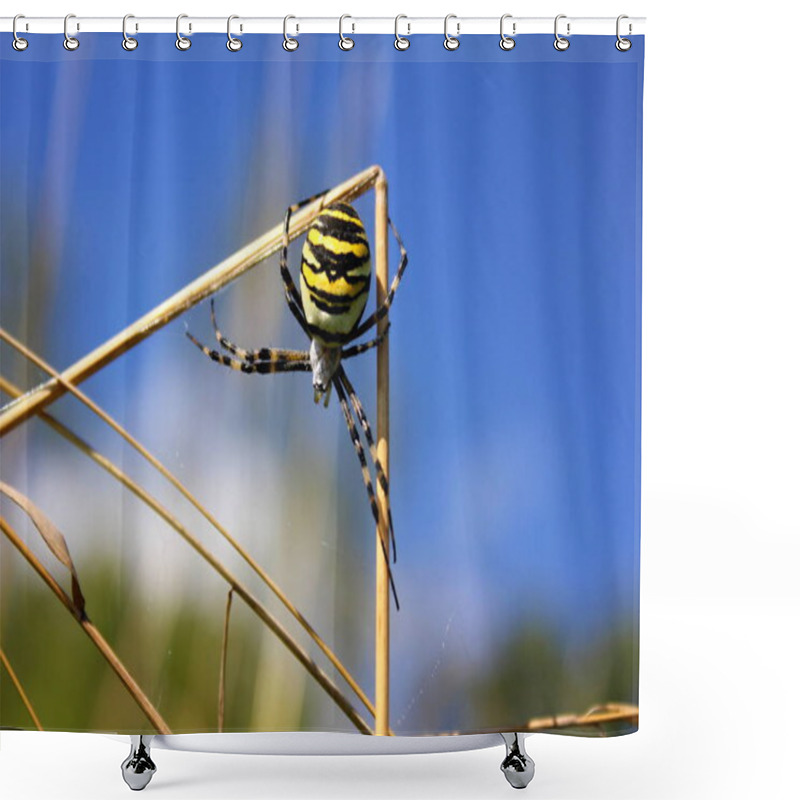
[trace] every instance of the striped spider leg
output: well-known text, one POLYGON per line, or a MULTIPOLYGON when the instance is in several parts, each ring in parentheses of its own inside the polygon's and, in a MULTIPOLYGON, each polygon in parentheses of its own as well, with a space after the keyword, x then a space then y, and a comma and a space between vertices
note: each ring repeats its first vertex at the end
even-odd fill
POLYGON ((308 352, 273 348, 263 348, 256 350, 247 350, 233 343, 223 335, 217 325, 214 303, 213 297, 210 304, 211 310, 211 318, 217 340, 221 348, 234 355, 233 357, 209 348, 201 343, 187 330, 185 335, 211 360, 246 374, 267 374, 280 372, 311 371, 311 365, 308 352))

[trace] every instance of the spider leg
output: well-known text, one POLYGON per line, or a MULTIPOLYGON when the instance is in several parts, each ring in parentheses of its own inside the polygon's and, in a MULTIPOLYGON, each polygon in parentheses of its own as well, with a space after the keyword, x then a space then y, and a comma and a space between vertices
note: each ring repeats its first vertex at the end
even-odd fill
MULTIPOLYGON (((362 476, 368 495, 372 514, 378 526, 380 527, 380 516, 374 491, 362 445, 348 404, 346 395, 338 375, 333 377, 333 383, 337 392, 350 436, 361 466, 362 476)), ((391 569, 388 551, 383 536, 381 536, 381 544, 396 607, 399 611, 399 603, 393 576, 391 569)))
POLYGON ((250 362, 260 361, 285 362, 309 361, 308 352, 273 348, 263 348, 256 350, 243 349, 225 337, 221 332, 218 326, 215 313, 214 301, 212 297, 211 302, 211 318, 217 340, 222 348, 232 353, 240 360, 250 362))
POLYGON ((369 422, 367 418, 362 404, 351 382, 342 367, 340 366, 338 376, 348 396, 350 402, 355 412, 365 436, 375 468, 376 478, 387 498, 387 520, 394 561, 396 562, 396 544, 390 505, 388 500, 389 496, 389 482, 381 461, 379 457, 369 422))
POLYGON ((381 344, 385 338, 389 328, 389 324, 381 335, 372 340, 341 350, 341 359, 347 359, 356 356, 364 352, 381 344))
POLYGON ((186 330, 186 336, 207 356, 213 361, 245 374, 265 374, 289 372, 311 372, 311 366, 310 361, 295 360, 291 361, 285 360, 256 360, 250 361, 238 359, 218 352, 207 347, 201 343, 190 333, 186 330))
POLYGON ((399 285, 408 262, 408 255, 401 238, 393 222, 388 220, 400 249, 401 257, 399 266, 386 297, 380 307, 355 329, 349 337, 349 341, 354 340, 362 335, 386 316, 392 303, 396 291, 399 285))

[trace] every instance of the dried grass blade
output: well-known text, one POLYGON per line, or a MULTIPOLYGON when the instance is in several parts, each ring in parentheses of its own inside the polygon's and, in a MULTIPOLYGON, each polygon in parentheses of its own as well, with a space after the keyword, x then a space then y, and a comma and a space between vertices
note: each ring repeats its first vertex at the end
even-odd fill
POLYGON ((85 616, 85 600, 81 590, 75 565, 71 557, 65 538, 52 521, 28 498, 17 490, 0 480, 0 493, 5 495, 25 511, 47 546, 56 557, 71 573, 71 579, 72 599, 75 606, 82 616, 85 616))

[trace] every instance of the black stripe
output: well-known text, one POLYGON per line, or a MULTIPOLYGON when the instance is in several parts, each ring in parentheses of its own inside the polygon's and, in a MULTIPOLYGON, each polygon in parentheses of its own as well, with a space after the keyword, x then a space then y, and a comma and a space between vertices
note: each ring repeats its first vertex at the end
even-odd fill
POLYGON ((328 249, 323 245, 316 245, 309 242, 308 244, 314 257, 321 267, 315 270, 312 264, 308 264, 313 270, 319 272, 320 270, 329 271, 346 277, 346 273, 354 271, 364 266, 369 260, 369 255, 365 256, 358 256, 352 253, 335 253, 328 249))
MULTIPOLYGON (((310 285, 304 274, 301 273, 302 279, 311 294, 314 295, 324 302, 325 301, 336 305, 345 304, 349 307, 359 298, 365 293, 369 292, 369 276, 365 276, 364 285, 355 295, 347 296, 331 293, 310 285)), ((347 281, 347 282, 355 285, 356 281, 347 281)))
POLYGON ((352 308, 352 303, 344 304, 329 304, 317 298, 312 294, 310 298, 315 307, 319 310, 333 316, 337 316, 348 313, 352 308))
POLYGON ((332 346, 338 346, 346 343, 351 337, 351 331, 344 333, 333 333, 322 329, 310 323, 306 323, 309 331, 313 336, 332 346))
POLYGON ((313 273, 317 275, 323 274, 331 281, 343 279, 352 286, 364 282, 369 282, 371 278, 371 269, 366 275, 356 274, 351 274, 347 271, 337 266, 332 266, 323 262, 319 268, 303 257, 301 263, 301 267, 306 266, 313 273))
POLYGON ((316 275, 324 275, 328 280, 332 282, 336 280, 343 279, 352 286, 362 283, 368 283, 371 279, 371 271, 365 275, 351 274, 336 267, 332 268, 328 265, 323 264, 321 267, 316 267, 303 257, 301 264, 301 275, 302 273, 302 267, 306 266, 310 271, 316 275))
POLYGON ((365 228, 354 208, 345 204, 336 204, 329 209, 323 210, 313 223, 311 228, 315 228, 325 235, 333 236, 349 242, 368 243, 365 228), (345 220, 330 214, 329 211, 338 211, 353 217, 353 220, 345 220))
POLYGON ((366 233, 362 227, 357 227, 350 223, 337 218, 325 218, 325 220, 317 219, 311 228, 318 230, 321 235, 340 240, 353 244, 363 244, 369 247, 369 242, 366 233))

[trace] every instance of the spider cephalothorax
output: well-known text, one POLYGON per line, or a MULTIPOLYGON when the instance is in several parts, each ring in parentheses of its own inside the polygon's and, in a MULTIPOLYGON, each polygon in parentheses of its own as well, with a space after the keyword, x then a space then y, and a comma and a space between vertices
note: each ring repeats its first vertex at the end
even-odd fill
MULTIPOLYGON (((322 210, 314 220, 304 241, 300 271, 301 287, 299 293, 288 268, 289 226, 293 212, 322 195, 318 195, 291 207, 286 211, 280 265, 288 307, 310 340, 309 351, 302 351, 267 348, 249 350, 238 347, 225 337, 218 328, 212 299, 211 316, 217 340, 228 355, 206 347, 187 331, 189 339, 212 360, 246 374, 264 374, 278 372, 311 372, 316 402, 323 396, 327 407, 332 387, 336 390, 351 439, 359 460, 374 519, 379 525, 379 513, 369 469, 353 414, 357 417, 370 451, 377 481, 388 498, 388 478, 379 458, 370 426, 362 405, 344 369, 343 361, 378 345, 383 336, 359 344, 351 345, 387 315, 407 263, 407 253, 393 223, 389 222, 400 249, 401 261, 386 298, 376 311, 361 323, 370 288, 371 266, 369 243, 363 224, 354 208, 345 202, 335 203, 322 210)), ((394 558, 396 554, 391 511, 387 508, 389 536, 394 558)), ((399 607, 392 572, 388 570, 395 603, 399 607)), ((383 550, 387 565, 389 561, 388 548, 384 542, 383 550)))
POLYGON ((327 347, 319 342, 317 338, 312 338, 309 353, 309 358, 311 363, 312 379, 315 402, 318 402, 321 396, 325 397, 324 403, 327 408, 330 395, 332 381, 341 363, 341 347, 327 347))

